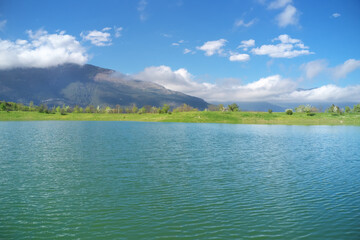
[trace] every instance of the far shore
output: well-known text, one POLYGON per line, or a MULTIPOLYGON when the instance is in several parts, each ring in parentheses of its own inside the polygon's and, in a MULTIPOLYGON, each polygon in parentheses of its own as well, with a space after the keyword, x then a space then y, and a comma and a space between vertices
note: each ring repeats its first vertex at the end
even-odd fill
POLYGON ((317 113, 311 117, 305 113, 294 113, 292 116, 282 112, 275 112, 271 113, 263 112, 220 112, 202 111, 180 112, 169 114, 154 114, 150 113, 138 114, 129 113, 131 114, 120 113, 122 114, 110 113, 67 113, 66 115, 62 115, 59 113, 51 114, 35 112, 17 111, 0 111, 0 121, 132 121, 155 122, 173 122, 196 123, 216 123, 239 124, 269 124, 292 125, 349 125, 360 126, 360 114, 356 113, 337 114, 325 113, 317 113))

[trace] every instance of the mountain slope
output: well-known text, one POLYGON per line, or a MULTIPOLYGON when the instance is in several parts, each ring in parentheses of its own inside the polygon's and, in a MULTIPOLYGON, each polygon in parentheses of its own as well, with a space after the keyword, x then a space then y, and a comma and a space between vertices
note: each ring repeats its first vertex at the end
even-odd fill
POLYGON ((117 104, 127 106, 134 103, 140 106, 148 105, 155 106, 160 106, 166 103, 172 106, 178 106, 184 103, 200 109, 206 108, 208 104, 204 100, 178 92, 169 90, 155 83, 130 79, 112 70, 102 68, 87 64, 82 66, 73 64, 66 64, 55 67, 47 68, 20 68, 8 70, 0 70, 0 100, 19 102, 26 104, 33 100, 35 104, 47 103, 49 106, 64 104, 74 106, 74 105, 85 106, 89 105, 102 106, 106 105, 113 106, 117 104))

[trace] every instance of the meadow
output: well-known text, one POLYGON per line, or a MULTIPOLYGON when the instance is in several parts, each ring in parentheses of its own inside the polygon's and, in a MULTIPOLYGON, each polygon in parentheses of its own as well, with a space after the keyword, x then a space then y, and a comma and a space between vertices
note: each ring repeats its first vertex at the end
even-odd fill
POLYGON ((64 116, 59 113, 53 114, 49 114, 36 112, 16 111, 0 111, 0 121, 132 121, 155 122, 173 122, 196 123, 217 123, 240 124, 272 124, 295 125, 360 125, 360 113, 354 113, 337 114, 331 113, 317 113, 312 116, 310 116, 305 113, 295 113, 292 115, 288 115, 283 112, 275 112, 271 113, 263 112, 218 112, 204 111, 182 112, 177 112, 169 114, 158 114, 146 113, 142 114, 126 113, 122 113, 118 114, 114 113, 66 113, 64 116))

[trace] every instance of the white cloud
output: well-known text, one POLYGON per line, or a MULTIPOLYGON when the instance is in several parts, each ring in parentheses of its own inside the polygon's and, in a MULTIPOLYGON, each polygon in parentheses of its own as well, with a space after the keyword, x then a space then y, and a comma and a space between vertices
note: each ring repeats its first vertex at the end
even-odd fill
POLYGON ((93 45, 100 46, 108 46, 112 45, 112 44, 111 34, 107 32, 106 31, 112 28, 104 28, 102 31, 94 30, 93 31, 81 32, 80 36, 86 41, 90 41, 93 45))
POLYGON ((140 15, 139 16, 139 17, 141 21, 145 21, 147 18, 147 16, 145 12, 146 8, 146 7, 148 3, 146 0, 140 0, 138 4, 138 8, 137 9, 140 15))
POLYGON ((300 68, 301 69, 304 71, 306 78, 311 79, 312 79, 327 69, 327 61, 323 59, 321 60, 317 60, 306 63, 301 65, 300 68))
POLYGON ((332 16, 333 18, 337 18, 341 16, 341 14, 337 13, 333 13, 332 16))
POLYGON ((255 19, 253 19, 250 21, 246 23, 244 20, 239 20, 235 21, 234 25, 236 26, 234 27, 238 27, 242 26, 245 27, 249 27, 256 23, 257 21, 256 17, 255 19))
POLYGON ((292 0, 274 0, 276 1, 272 1, 269 5, 268 8, 271 9, 277 9, 282 8, 291 3, 292 3, 292 0))
POLYGON ((251 39, 247 40, 241 41, 241 45, 240 45, 236 48, 243 48, 243 50, 247 51, 249 47, 251 47, 255 46, 255 41, 254 39, 251 39))
POLYGON ((307 102, 311 103, 322 102, 360 102, 360 85, 349 86, 345 87, 341 87, 331 84, 325 85, 318 88, 307 90, 299 90, 287 93, 282 95, 278 97, 277 101, 290 102, 301 102, 305 103, 307 102))
POLYGON ((121 35, 121 33, 123 29, 122 27, 114 27, 114 30, 115 34, 114 34, 116 38, 119 38, 121 35))
POLYGON ((41 68, 54 66, 66 63, 84 64, 88 61, 89 57, 84 49, 74 36, 68 35, 63 31, 57 34, 48 34, 48 32, 41 30, 35 32, 27 31, 30 40, 17 39, 15 42, 0 39, 0 69, 8 69, 20 67, 37 67, 41 68))
POLYGON ((162 36, 167 38, 171 38, 173 36, 171 34, 163 33, 162 36))
POLYGON ((298 39, 294 39, 290 37, 290 36, 286 34, 281 34, 283 35, 278 35, 280 36, 272 40, 274 41, 278 40, 283 43, 290 43, 292 44, 296 43, 300 43, 302 42, 298 39))
POLYGON ((167 66, 147 67, 143 71, 131 77, 141 80, 154 82, 163 86, 171 90, 178 91, 194 96, 200 97, 209 102, 234 102, 251 101, 290 102, 344 102, 348 101, 355 102, 360 102, 360 85, 344 87, 340 87, 333 85, 326 85, 315 89, 307 90, 297 90, 298 86, 297 83, 289 79, 285 79, 278 75, 269 76, 247 84, 242 84, 238 81, 231 81, 231 83, 224 83, 216 84, 196 81, 193 75, 183 68, 173 71, 170 67, 167 66))
POLYGON ((308 50, 308 47, 303 44, 302 44, 301 40, 297 39, 293 39, 289 36, 285 34, 283 34, 273 40, 274 41, 279 41, 281 42, 275 45, 262 45, 261 47, 255 48, 252 49, 251 52, 257 55, 267 55, 273 58, 291 58, 303 55, 314 54, 308 50))
POLYGON ((178 46, 186 41, 183 40, 180 40, 177 42, 172 43, 173 46, 178 46))
POLYGON ((7 21, 8 20, 1 20, 0 23, 0 31, 1 31, 5 28, 7 21))
POLYGON ((283 11, 283 12, 279 14, 276 18, 277 21, 279 26, 281 27, 285 27, 289 25, 295 25, 298 23, 299 15, 298 11, 297 10, 294 6, 290 5, 288 5, 283 11))
POLYGON ((201 91, 205 89, 210 89, 215 85, 207 83, 198 83, 193 80, 193 76, 185 69, 183 68, 173 71, 170 67, 162 65, 163 66, 155 66, 146 68, 141 72, 132 76, 136 79, 154 82, 163 86, 171 90, 179 91, 185 93, 192 95, 196 95, 201 91))
POLYGON ((244 62, 250 60, 250 56, 247 54, 241 54, 230 52, 230 55, 229 60, 232 61, 240 61, 244 62))
POLYGON ((218 39, 220 40, 213 41, 209 41, 205 42, 202 46, 198 47, 195 47, 199 50, 200 50, 204 51, 206 56, 211 56, 215 54, 222 54, 223 50, 222 47, 226 44, 227 40, 223 39, 218 39))
POLYGON ((344 64, 339 65, 331 69, 332 76, 336 79, 340 79, 344 78, 351 72, 359 68, 360 68, 360 60, 350 59, 346 61, 345 60, 344 64))
POLYGON ((190 54, 195 54, 195 51, 191 50, 192 49, 185 48, 183 52, 185 54, 192 53, 190 54))

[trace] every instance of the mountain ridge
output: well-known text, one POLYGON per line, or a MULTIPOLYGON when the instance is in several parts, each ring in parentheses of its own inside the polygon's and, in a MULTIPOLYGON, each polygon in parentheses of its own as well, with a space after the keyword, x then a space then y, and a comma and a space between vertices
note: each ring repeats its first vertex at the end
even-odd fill
POLYGON ((61 105, 64 104, 72 106, 78 105, 83 107, 88 105, 111 106, 113 107, 118 104, 124 106, 135 104, 139 106, 151 105, 152 106, 160 106, 164 104, 168 104, 174 108, 184 103, 200 109, 204 109, 209 105, 203 99, 187 95, 181 92, 173 91, 155 83, 151 82, 132 79, 113 70, 100 67, 88 64, 83 65, 69 64, 65 64, 54 67, 44 68, 19 68, 7 70, 0 70, 0 100, 17 102, 27 104, 32 101, 36 104, 61 105))

